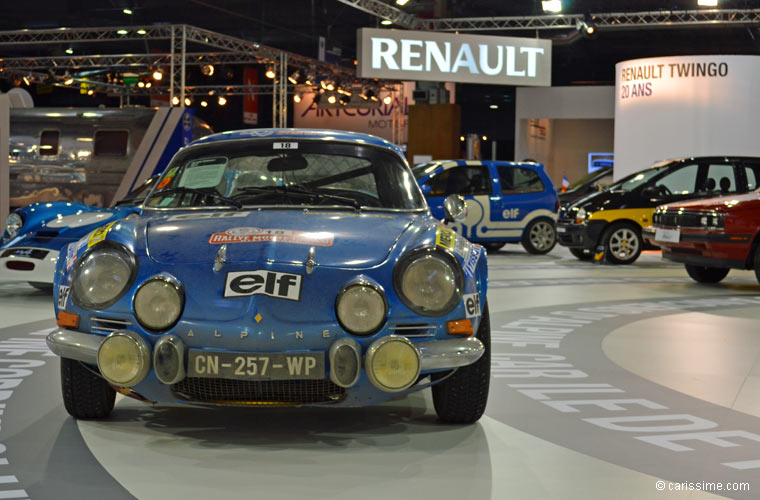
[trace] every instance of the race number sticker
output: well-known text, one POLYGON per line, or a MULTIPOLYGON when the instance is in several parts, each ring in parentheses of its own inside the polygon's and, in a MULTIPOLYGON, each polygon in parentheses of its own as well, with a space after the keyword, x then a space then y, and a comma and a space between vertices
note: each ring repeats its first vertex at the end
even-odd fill
POLYGON ((103 241, 112 227, 117 222, 112 222, 94 230, 90 235, 88 241, 88 248, 94 246, 94 245, 103 241))
POLYGON ((480 302, 480 298, 479 294, 476 293, 472 294, 467 294, 463 295, 463 301, 465 306, 466 318, 470 318, 477 317, 481 315, 480 302))
POLYGON ((274 142, 273 145, 273 149, 278 150, 294 150, 298 149, 298 143, 296 142, 274 142))
POLYGON ((68 298, 70 290, 70 287, 61 285, 58 290, 58 308, 62 310, 66 308, 68 298))
POLYGON ((451 230, 439 228, 436 234, 436 245, 449 250, 453 250, 455 245, 456 233, 451 230))

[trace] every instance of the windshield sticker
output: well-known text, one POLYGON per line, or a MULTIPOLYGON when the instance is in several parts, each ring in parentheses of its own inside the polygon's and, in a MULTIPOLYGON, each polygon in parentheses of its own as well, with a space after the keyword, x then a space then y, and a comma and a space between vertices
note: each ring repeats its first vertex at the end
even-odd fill
POLYGON ((298 149, 298 143, 296 142, 277 142, 273 143, 273 149, 278 150, 293 150, 298 149))
POLYGON ((158 185, 156 189, 161 190, 165 187, 172 181, 177 169, 178 168, 174 167, 168 172, 166 176, 158 185))
POLYGON ((482 246, 478 245, 472 245, 472 249, 466 261, 463 266, 465 274, 468 278, 472 278, 475 274, 476 266, 480 256, 482 252, 482 246))
POLYGON ((248 243, 269 242, 288 243, 295 244, 319 246, 332 246, 334 238, 333 233, 325 232, 315 232, 297 231, 282 229, 247 227, 239 227, 235 228, 231 228, 222 233, 213 233, 207 242, 211 244, 248 243))
POLYGON ((209 219, 218 219, 236 217, 246 217, 251 213, 248 211, 241 212, 237 211, 234 212, 222 211, 223 212, 189 213, 174 215, 168 218, 166 222, 186 220, 209 219))
POLYGON ((227 157, 214 157, 190 161, 182 172, 178 187, 185 187, 193 189, 200 189, 216 187, 221 181, 228 162, 227 157))
POLYGON ((90 235, 88 241, 88 248, 92 246, 105 240, 108 233, 114 225, 117 222, 115 221, 100 227, 94 230, 90 235))
POLYGON ((449 250, 453 250, 456 236, 456 233, 451 230, 446 229, 438 228, 436 235, 436 245, 449 250))

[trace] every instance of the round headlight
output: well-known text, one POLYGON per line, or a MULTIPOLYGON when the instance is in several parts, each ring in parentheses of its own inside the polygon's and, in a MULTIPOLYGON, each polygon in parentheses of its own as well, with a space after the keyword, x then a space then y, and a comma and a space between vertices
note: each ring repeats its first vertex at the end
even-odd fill
POLYGON ((97 354, 98 368, 105 379, 116 386, 133 386, 143 380, 150 368, 150 348, 142 337, 132 332, 113 332, 102 342, 97 354))
POLYGON ((368 334, 377 331, 385 321, 387 309, 385 297, 379 289, 372 285, 363 283, 350 285, 343 290, 338 297, 336 305, 337 318, 344 329, 350 332, 358 334, 368 334))
POLYGON ((114 304, 124 293, 129 287, 134 277, 135 267, 134 257, 126 249, 111 245, 101 245, 83 257, 72 273, 72 297, 75 303, 84 309, 102 309, 114 304))
POLYGON ((407 338, 399 336, 392 335, 382 338, 373 343, 367 351, 365 359, 365 368, 372 383, 381 390, 388 392, 396 392, 404 390, 411 386, 418 378, 421 366, 419 352, 407 338))
POLYGON ((461 268, 452 264, 453 259, 437 251, 429 250, 402 260, 397 267, 394 280, 399 297, 410 309, 419 314, 427 316, 442 316, 452 311, 457 305, 460 299, 463 282, 461 268))
POLYGON ((14 212, 9 214, 7 218, 6 226, 6 230, 10 238, 14 238, 16 236, 23 225, 23 221, 22 217, 18 214, 14 212))
POLYGON ((141 285, 134 296, 134 309, 136 317, 142 326, 152 331, 162 331, 168 329, 176 323, 182 312, 184 300, 184 295, 180 284, 169 278, 161 276, 153 278, 141 285))

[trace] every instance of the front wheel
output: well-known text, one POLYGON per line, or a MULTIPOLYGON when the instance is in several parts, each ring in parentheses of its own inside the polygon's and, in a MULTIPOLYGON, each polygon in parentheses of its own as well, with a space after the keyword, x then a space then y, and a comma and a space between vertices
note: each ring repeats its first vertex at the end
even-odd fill
POLYGON ((62 394, 66 411, 74 417, 80 419, 94 419, 107 417, 113 409, 115 401, 115 392, 108 382, 94 372, 95 368, 89 368, 79 361, 61 357, 61 378, 62 394))
POLYGON ((522 244, 527 252, 533 254, 545 254, 552 250, 556 244, 557 240, 555 225, 552 221, 544 219, 539 219, 531 222, 527 227, 523 235, 522 244))
POLYGON ((712 284, 717 283, 724 279, 728 274, 730 269, 726 268, 720 268, 696 266, 686 264, 685 267, 688 274, 691 278, 700 283, 712 284))
POLYGON ((506 242, 485 242, 481 244, 486 248, 487 252, 496 252, 505 246, 506 242))
POLYGON ((485 351, 479 360, 470 365, 458 368, 454 374, 431 388, 435 410, 440 420, 447 423, 472 423, 478 420, 484 412, 487 402, 490 379, 490 317, 487 301, 476 336, 484 345, 485 351))
POLYGON ((643 248, 643 241, 640 228, 632 223, 619 222, 611 224, 604 234, 602 240, 605 246, 605 252, 607 261, 613 264, 630 264, 637 260, 643 248))

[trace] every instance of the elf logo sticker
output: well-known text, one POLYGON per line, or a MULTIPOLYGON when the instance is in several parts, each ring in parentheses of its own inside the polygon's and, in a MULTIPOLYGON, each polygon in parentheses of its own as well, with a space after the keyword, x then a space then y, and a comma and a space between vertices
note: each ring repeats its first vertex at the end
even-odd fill
POLYGON ((476 294, 467 294, 463 295, 463 301, 465 306, 466 318, 471 318, 475 317, 480 316, 481 312, 480 303, 480 298, 479 294, 475 293, 476 294))
POLYGON ((262 270, 227 272, 224 294, 224 298, 258 295, 267 295, 272 297, 295 301, 300 301, 302 279, 302 275, 262 270))
POLYGON ((57 301, 58 299, 58 307, 61 311, 66 308, 68 296, 70 291, 70 287, 61 285, 63 286, 59 286, 57 301))
POLYGON ((519 218, 520 210, 519 208, 513 208, 511 209, 507 209, 503 210, 502 215, 503 219, 517 219, 519 218))

